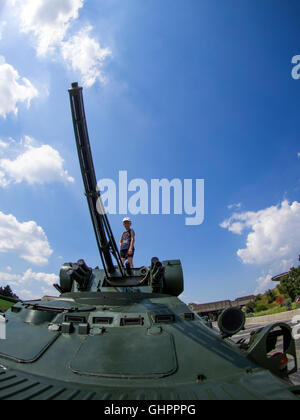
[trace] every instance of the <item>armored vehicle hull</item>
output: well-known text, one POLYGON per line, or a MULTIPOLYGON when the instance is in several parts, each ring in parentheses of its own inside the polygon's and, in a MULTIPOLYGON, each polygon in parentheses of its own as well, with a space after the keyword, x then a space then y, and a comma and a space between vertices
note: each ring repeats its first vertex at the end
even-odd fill
POLYGON ((7 314, 7 339, 0 341, 0 399, 107 399, 152 400, 263 399, 296 399, 298 389, 248 358, 249 352, 241 349, 229 339, 224 339, 219 332, 208 327, 203 320, 176 297, 162 294, 135 292, 130 293, 103 291, 101 292, 67 293, 58 299, 44 298, 40 301, 18 303, 7 314))

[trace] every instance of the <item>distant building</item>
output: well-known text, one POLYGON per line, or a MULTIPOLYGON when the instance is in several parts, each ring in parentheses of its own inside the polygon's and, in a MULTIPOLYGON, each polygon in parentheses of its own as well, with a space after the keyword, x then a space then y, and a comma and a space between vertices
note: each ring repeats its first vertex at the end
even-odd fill
POLYGON ((201 316, 209 316, 210 319, 217 319, 218 315, 225 309, 231 307, 238 307, 242 308, 246 306, 250 302, 255 300, 255 296, 251 294, 250 296, 240 297, 233 301, 229 300, 225 300, 216 302, 201 304, 190 303, 189 306, 193 311, 197 313, 201 316))
POLYGON ((289 273, 290 272, 286 272, 281 274, 280 274, 273 277, 272 276, 272 281, 281 281, 283 278, 284 277, 288 275, 289 273))

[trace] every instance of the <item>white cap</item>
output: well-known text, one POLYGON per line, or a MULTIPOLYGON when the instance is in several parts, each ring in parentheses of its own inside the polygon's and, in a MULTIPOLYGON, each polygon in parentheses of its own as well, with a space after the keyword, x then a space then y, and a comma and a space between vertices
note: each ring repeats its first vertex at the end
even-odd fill
POLYGON ((125 222, 131 222, 131 219, 127 217, 126 216, 123 220, 123 224, 125 222))

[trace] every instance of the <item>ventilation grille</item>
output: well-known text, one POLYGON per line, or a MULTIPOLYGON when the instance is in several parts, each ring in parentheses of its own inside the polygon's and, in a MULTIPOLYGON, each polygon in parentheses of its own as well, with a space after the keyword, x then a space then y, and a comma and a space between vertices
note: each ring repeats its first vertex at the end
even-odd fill
POLYGON ((132 318, 134 317, 128 318, 126 317, 121 319, 120 324, 122 326, 135 326, 140 325, 140 326, 144 325, 144 318, 140 317, 138 317, 132 318))
POLYGON ((94 317, 93 320, 93 324, 103 324, 107 325, 112 324, 114 318, 112 317, 94 317))
POLYGON ((170 323, 175 322, 175 315, 173 314, 164 314, 162 315, 155 315, 155 323, 159 324, 160 323, 170 323))
POLYGON ((86 317, 82 316, 68 315, 66 315, 65 318, 65 322, 72 323, 85 323, 87 322, 86 317))

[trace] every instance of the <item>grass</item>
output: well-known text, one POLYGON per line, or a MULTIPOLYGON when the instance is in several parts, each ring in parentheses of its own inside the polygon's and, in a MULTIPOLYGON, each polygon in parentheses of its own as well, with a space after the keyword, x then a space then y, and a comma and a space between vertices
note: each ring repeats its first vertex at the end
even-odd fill
POLYGON ((10 302, 5 301, 0 299, 0 310, 5 311, 11 308, 14 304, 10 302))
MULTIPOLYGON (((258 317, 262 316, 271 315, 279 313, 286 312, 287 310, 287 309, 284 305, 283 307, 279 306, 276 306, 271 308, 260 312, 256 312, 252 314, 251 313, 251 317, 258 317)), ((296 309, 300 309, 300 304, 292 303, 292 310, 296 309)))

